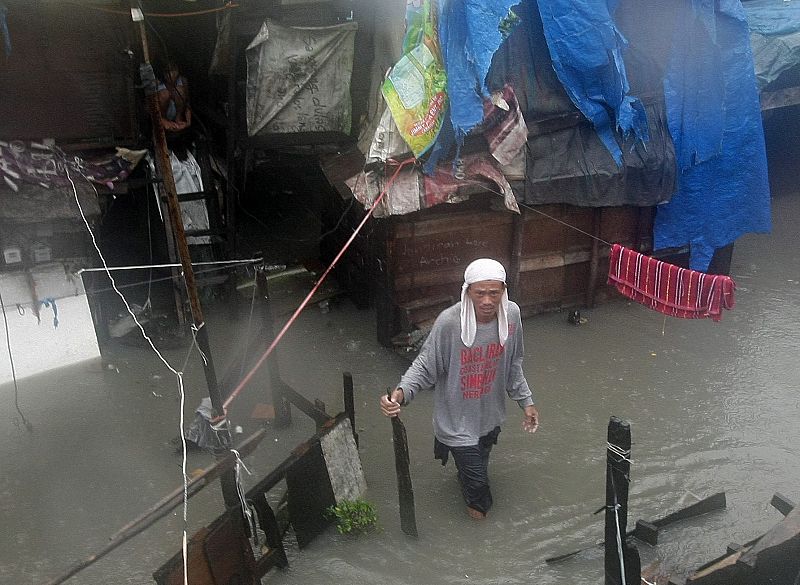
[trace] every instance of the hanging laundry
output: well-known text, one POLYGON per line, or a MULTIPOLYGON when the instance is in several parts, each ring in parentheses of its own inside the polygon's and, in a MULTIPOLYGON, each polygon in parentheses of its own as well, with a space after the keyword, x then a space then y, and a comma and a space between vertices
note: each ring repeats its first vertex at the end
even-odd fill
POLYGON ((733 309, 735 282, 730 277, 722 275, 711 275, 666 263, 624 247, 618 244, 613 244, 611 249, 608 284, 614 285, 621 294, 639 303, 662 313, 679 318, 710 318, 715 321, 720 321, 722 309, 733 309))

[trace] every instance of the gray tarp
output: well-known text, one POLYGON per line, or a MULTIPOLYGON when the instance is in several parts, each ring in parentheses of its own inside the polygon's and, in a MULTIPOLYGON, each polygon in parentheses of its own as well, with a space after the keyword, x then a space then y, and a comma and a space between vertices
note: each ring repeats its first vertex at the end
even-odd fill
POLYGON ((774 81, 784 72, 800 64, 800 32, 796 32, 774 36, 768 36, 751 32, 750 37, 753 54, 756 79, 760 90, 774 81))
POLYGON ((350 79, 353 65, 354 41, 358 25, 354 22, 328 27, 287 27, 267 19, 246 51, 247 69, 247 123, 249 136, 266 133, 335 132, 350 133, 351 124, 350 79))
MULTIPOLYGON (((25 183, 21 185, 19 192, 15 192, 4 185, 0 185, 0 221, 20 224, 37 223, 58 220, 71 220, 73 228, 66 231, 80 231, 84 229, 75 199, 75 193, 71 187, 54 186, 49 188, 39 185, 25 183)), ((75 186, 81 206, 88 219, 93 219, 100 215, 100 210, 95 189, 86 181, 80 178, 75 181, 75 186)))
POLYGON ((668 132, 663 101, 645 105, 650 132, 650 140, 645 148, 641 143, 624 144, 622 166, 618 167, 610 154, 588 122, 583 121, 577 125, 529 137, 527 145, 527 173, 524 193, 517 193, 518 198, 528 204, 564 203, 580 206, 652 205, 668 201, 673 191, 676 170, 673 144, 668 132))
POLYGON ((527 204, 567 203, 578 206, 614 206, 623 205, 652 206, 669 200, 674 190, 675 166, 674 147, 667 128, 660 71, 647 55, 630 48, 625 57, 631 93, 641 98, 646 112, 650 135, 646 147, 623 139, 617 134, 622 153, 622 164, 618 166, 590 123, 576 108, 556 75, 546 42, 536 2, 526 2, 515 9, 524 18, 495 55, 488 80, 490 87, 496 89, 507 83, 513 86, 526 120, 529 133, 527 145, 524 188, 516 189, 517 199, 527 204))

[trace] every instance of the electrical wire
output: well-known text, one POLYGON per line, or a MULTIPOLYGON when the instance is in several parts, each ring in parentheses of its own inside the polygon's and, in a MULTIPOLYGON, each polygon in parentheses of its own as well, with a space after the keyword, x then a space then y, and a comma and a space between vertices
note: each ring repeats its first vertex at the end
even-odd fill
MULTIPOLYGON (((104 256, 98 244, 94 233, 89 223, 79 199, 77 188, 69 172, 69 165, 64 165, 64 170, 71 185, 78 210, 91 239, 93 245, 102 263, 115 291, 123 302, 129 314, 145 339, 163 364, 176 378, 180 396, 180 433, 183 446, 182 469, 183 485, 184 489, 183 496, 183 515, 182 542, 184 585, 188 585, 188 525, 187 521, 188 497, 187 452, 183 427, 184 421, 185 391, 184 392, 183 370, 179 371, 175 369, 156 347, 152 340, 147 334, 127 300, 118 288, 104 256)), ((96 194, 98 189, 91 184, 96 194)), ((85 180, 91 183, 86 176, 82 175, 85 180)), ((190 349, 194 347, 194 342, 190 349)))
MULTIPOLYGON (((533 212, 543 216, 568 228, 587 236, 601 243, 611 246, 613 245, 611 243, 599 237, 585 231, 577 227, 552 216, 527 204, 521 203, 518 202, 518 205, 533 212)), ((482 187, 487 191, 498 195, 502 197, 506 197, 506 194, 493 189, 482 182, 466 179, 461 179, 460 182, 473 184, 482 187)))
MULTIPOLYGON (((143 270, 157 268, 177 268, 182 266, 182 264, 176 263, 164 263, 160 264, 138 265, 118 266, 114 266, 98 268, 87 268, 78 270, 76 274, 81 274, 85 272, 125 271, 130 270, 143 270)), ((264 258, 255 258, 231 260, 191 262, 191 266, 204 266, 215 265, 229 267, 238 265, 242 265, 260 263, 264 258)))
POLYGON ((226 416, 226 409, 239 394, 269 356, 300 314, 352 243, 384 198, 389 189, 400 172, 407 164, 416 163, 416 159, 407 159, 399 164, 397 168, 350 237, 301 303, 252 368, 230 393, 223 405, 222 417, 226 416))
POLYGON ((0 311, 2 311, 5 330, 5 334, 8 353, 13 381, 14 389, 15 407, 23 423, 29 432, 33 430, 33 426, 25 417, 19 405, 19 393, 16 373, 11 344, 8 321, 6 316, 5 307, 2 296, 0 292, 0 311))
MULTIPOLYGON (((144 16, 155 18, 175 18, 190 17, 215 13, 239 7, 240 5, 233 2, 228 2, 220 7, 195 11, 168 13, 155 13, 142 11, 144 16)), ((130 17, 130 11, 117 10, 103 7, 101 6, 69 1, 65 1, 64 4, 105 13, 118 15, 122 15, 130 17)))

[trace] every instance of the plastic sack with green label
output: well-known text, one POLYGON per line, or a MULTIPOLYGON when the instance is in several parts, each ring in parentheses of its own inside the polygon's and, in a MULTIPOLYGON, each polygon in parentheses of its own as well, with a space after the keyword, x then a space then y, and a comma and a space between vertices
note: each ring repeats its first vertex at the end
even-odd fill
POLYGON ((407 28, 403 46, 403 55, 393 68, 382 86, 382 93, 400 133, 416 157, 421 156, 433 145, 440 130, 447 105, 447 79, 440 51, 437 27, 437 8, 434 0, 408 0, 406 16, 407 28))

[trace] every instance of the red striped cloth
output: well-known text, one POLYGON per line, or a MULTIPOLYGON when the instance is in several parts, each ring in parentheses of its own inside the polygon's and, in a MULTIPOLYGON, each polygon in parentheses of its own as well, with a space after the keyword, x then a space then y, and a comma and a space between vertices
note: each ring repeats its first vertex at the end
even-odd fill
POLYGON ((722 275, 711 275, 666 263, 624 247, 618 244, 613 244, 611 249, 608 284, 614 285, 621 294, 648 307, 665 314, 681 318, 710 318, 718 322, 721 318, 722 309, 733 309, 735 282, 730 277, 722 275))

